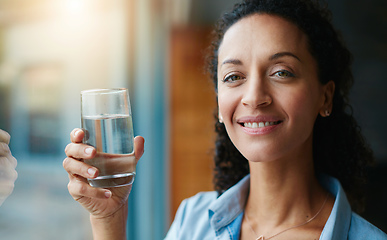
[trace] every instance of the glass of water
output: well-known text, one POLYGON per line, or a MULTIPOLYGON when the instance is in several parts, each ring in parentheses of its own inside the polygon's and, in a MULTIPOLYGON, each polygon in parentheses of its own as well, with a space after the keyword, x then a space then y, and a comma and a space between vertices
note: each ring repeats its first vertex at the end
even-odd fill
POLYGON ((96 156, 92 159, 85 159, 84 162, 99 169, 99 174, 97 178, 93 179, 88 179, 90 185, 94 187, 108 188, 129 185, 133 183, 135 176, 136 166, 136 162, 134 154, 134 140, 132 118, 128 90, 126 89, 94 89, 92 90, 86 90, 81 92, 81 115, 82 127, 85 133, 83 143, 93 146, 96 150, 96 156))

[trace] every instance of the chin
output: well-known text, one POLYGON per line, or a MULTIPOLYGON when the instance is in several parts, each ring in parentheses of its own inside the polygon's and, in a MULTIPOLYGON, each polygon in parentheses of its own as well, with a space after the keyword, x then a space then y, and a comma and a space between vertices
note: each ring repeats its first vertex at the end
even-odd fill
POLYGON ((257 163, 260 162, 270 162, 275 161, 275 160, 280 158, 280 156, 278 153, 278 151, 273 152, 261 151, 257 150, 259 151, 244 151, 245 153, 244 155, 242 150, 241 152, 242 154, 249 162, 257 163))

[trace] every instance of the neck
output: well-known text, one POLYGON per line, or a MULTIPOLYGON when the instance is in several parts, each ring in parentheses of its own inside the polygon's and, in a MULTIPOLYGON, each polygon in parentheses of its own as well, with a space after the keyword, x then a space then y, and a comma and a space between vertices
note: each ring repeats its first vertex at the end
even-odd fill
POLYGON ((294 225, 306 220, 306 216, 311 217, 316 213, 323 203, 326 193, 322 188, 315 177, 312 158, 310 153, 309 157, 299 155, 293 158, 284 159, 268 162, 250 162, 250 193, 246 205, 245 212, 260 229, 273 229, 280 228, 281 225, 294 225))

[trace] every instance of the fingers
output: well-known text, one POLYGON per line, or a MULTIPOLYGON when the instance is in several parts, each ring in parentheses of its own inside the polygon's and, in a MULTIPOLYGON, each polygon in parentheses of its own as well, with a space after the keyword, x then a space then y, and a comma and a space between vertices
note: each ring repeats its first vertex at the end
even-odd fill
POLYGON ((0 142, 0 158, 3 157, 5 157, 9 162, 13 168, 16 168, 17 164, 17 160, 13 157, 9 147, 8 144, 4 143, 5 142, 0 142))
POLYGON ((82 129, 76 128, 70 134, 71 143, 66 146, 65 152, 68 157, 63 161, 63 166, 65 170, 69 173, 70 180, 68 186, 69 193, 73 196, 74 199, 78 201, 84 197, 97 198, 110 198, 112 195, 111 191, 104 189, 91 187, 88 182, 86 178, 92 179, 98 176, 99 173, 97 168, 89 165, 83 162, 75 159, 90 159, 94 157, 96 153, 95 148, 85 144, 81 144, 85 133, 84 133, 82 129))
POLYGON ((108 189, 97 188, 91 187, 87 182, 79 181, 75 179, 71 181, 70 181, 68 185, 68 188, 69 192, 73 197, 77 201, 84 197, 95 198, 110 198, 112 195, 111 191, 107 190, 108 189))
POLYGON ((84 136, 84 132, 81 129, 77 128, 71 132, 70 136, 72 143, 68 144, 65 149, 65 152, 68 157, 72 157, 78 159, 90 159, 94 157, 96 153, 96 152, 95 148, 85 144, 81 144, 84 136))
POLYGON ((14 188, 14 182, 12 181, 0 181, 0 207, 5 200, 12 192, 14 188))
MULTIPOLYGON (((91 187, 88 183, 87 178, 92 179, 98 176, 98 169, 83 162, 70 157, 68 157, 63 161, 63 165, 64 169, 68 172, 70 181, 69 180, 68 188, 69 192, 73 197, 77 201, 83 197, 98 198, 110 198, 112 194, 109 190, 96 188, 91 187)), ((68 148, 75 147, 81 144, 68 144, 73 145, 68 148)), ((71 152, 73 150, 69 149, 71 150, 66 150, 71 152)))
POLYGON ((83 197, 98 198, 107 198, 111 197, 112 193, 108 190, 104 189, 94 188, 89 185, 86 178, 92 179, 98 176, 98 169, 82 162, 71 158, 66 158, 63 163, 64 167, 69 174, 69 180, 68 188, 69 192, 73 197, 77 201, 83 197))
POLYGON ((140 159, 144 152, 144 145, 145 141, 143 137, 139 136, 136 136, 134 139, 134 149, 136 161, 138 161, 140 159))
POLYGON ((10 154, 11 154, 8 144, 4 142, 0 142, 0 156, 6 156, 10 154))
POLYGON ((2 142, 8 144, 9 144, 10 140, 10 135, 5 131, 0 129, 0 142, 2 142))
POLYGON ((16 164, 11 160, 15 159, 10 155, 6 157, 3 156, 2 158, 0 155, 0 183, 2 183, 4 181, 8 181, 13 182, 17 179, 18 175, 16 169, 15 171, 16 164))
POLYGON ((85 144, 75 143, 71 143, 67 145, 65 149, 65 152, 68 157, 72 157, 78 159, 90 159, 94 157, 96 153, 96 152, 95 148, 85 144))
POLYGON ((88 178, 92 179, 98 176, 98 169, 85 163, 72 158, 66 158, 63 162, 63 166, 65 170, 69 173, 70 181, 74 177, 79 176, 85 179, 88 178))
POLYGON ((84 133, 82 129, 76 128, 70 133, 70 136, 71 142, 76 143, 82 143, 83 138, 85 133, 84 133))
POLYGON ((17 167, 17 162, 16 158, 14 158, 11 154, 7 157, 9 158, 7 158, 11 165, 14 169, 17 167))

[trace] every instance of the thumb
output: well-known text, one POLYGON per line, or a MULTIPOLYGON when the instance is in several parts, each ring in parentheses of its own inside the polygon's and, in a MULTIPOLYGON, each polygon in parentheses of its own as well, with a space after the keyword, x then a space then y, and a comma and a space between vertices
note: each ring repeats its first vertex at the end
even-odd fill
POLYGON ((137 163, 139 159, 140 159, 144 152, 144 147, 145 139, 141 136, 136 136, 134 139, 134 150, 136 161, 137 163))

